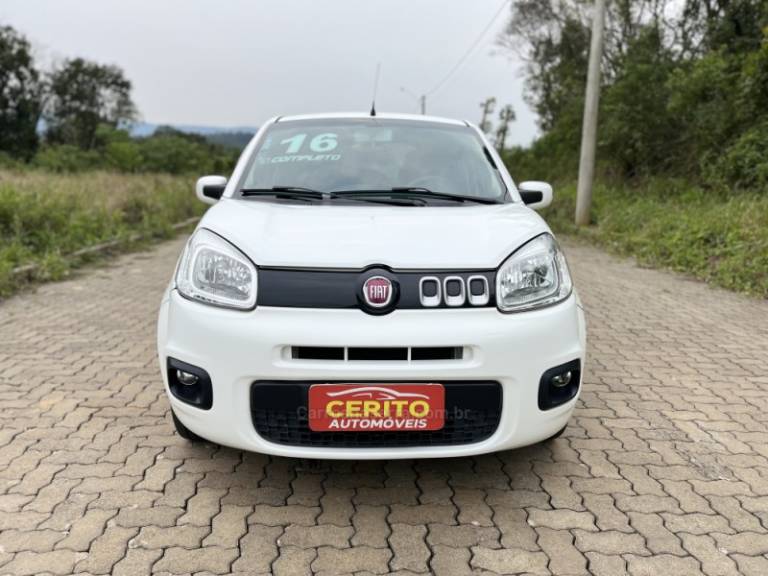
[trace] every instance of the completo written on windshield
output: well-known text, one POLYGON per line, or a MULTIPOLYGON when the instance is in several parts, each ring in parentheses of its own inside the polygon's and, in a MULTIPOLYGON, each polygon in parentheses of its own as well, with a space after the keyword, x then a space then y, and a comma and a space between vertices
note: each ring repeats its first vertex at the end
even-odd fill
POLYGON ((300 133, 280 141, 280 145, 285 147, 281 154, 270 156, 269 152, 274 149, 272 139, 268 137, 257 156, 257 162, 263 165, 296 162, 315 162, 338 161, 342 156, 338 153, 328 153, 338 148, 338 134, 325 132, 313 136, 306 147, 307 133, 300 133), (305 153, 299 154, 302 150, 308 149, 314 153, 310 154, 305 153))
POLYGON ((283 155, 270 157, 264 156, 257 157, 257 162, 260 164, 276 164, 294 162, 312 162, 337 161, 342 158, 342 154, 316 154, 314 155, 283 155))

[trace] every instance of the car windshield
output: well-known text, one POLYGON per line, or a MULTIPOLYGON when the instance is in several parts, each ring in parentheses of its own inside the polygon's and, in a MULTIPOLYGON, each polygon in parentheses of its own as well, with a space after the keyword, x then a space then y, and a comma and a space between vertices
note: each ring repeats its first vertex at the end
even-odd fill
POLYGON ((252 157, 238 188, 242 190, 271 190, 276 187, 325 192, 369 192, 384 195, 393 191, 453 195, 501 202, 506 194, 506 188, 491 158, 477 134, 468 126, 416 120, 371 119, 332 119, 290 120, 276 123, 269 128, 252 157))

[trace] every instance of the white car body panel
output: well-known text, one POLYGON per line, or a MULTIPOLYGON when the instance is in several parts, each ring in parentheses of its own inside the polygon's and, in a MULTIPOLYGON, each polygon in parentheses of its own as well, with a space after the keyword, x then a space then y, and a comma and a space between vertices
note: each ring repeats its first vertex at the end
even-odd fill
POLYGON ((413 310, 397 311, 381 317, 367 315, 358 310, 327 310, 261 307, 246 313, 210 307, 186 300, 175 291, 170 291, 161 305, 159 339, 161 365, 168 356, 206 367, 215 383, 213 408, 206 411, 191 407, 169 394, 171 405, 180 420, 193 431, 211 441, 235 448, 284 456, 330 459, 383 459, 463 456, 516 448, 544 440, 566 425, 576 400, 542 413, 535 409, 539 378, 547 368, 583 356, 586 336, 583 313, 574 294, 560 305, 520 314, 503 315, 494 308, 429 311, 413 310), (394 448, 313 448, 279 445, 260 438, 251 423, 249 395, 251 382, 261 379, 336 381, 356 382, 376 380, 389 381, 491 379, 501 382, 504 396, 501 423, 493 436, 479 443, 451 446, 394 448), (471 349, 469 357, 460 361, 408 362, 356 362, 293 360, 284 355, 285 346, 404 346, 465 346, 471 349))
MULTIPOLYGON (((519 313, 502 313, 496 308, 397 309, 380 317, 355 309, 293 308, 263 306, 247 311, 225 309, 185 299, 171 283, 162 300, 158 324, 158 350, 161 367, 169 357, 207 370, 213 383, 213 405, 205 411, 181 401, 170 392, 166 370, 161 370, 172 409, 183 425, 205 439, 235 448, 283 456, 340 459, 383 459, 464 456, 514 448, 545 440, 566 426, 578 397, 547 411, 538 410, 539 378, 550 368, 579 358, 583 374, 586 345, 585 317, 575 289, 566 300, 548 307, 519 313), (272 443, 258 435, 251 417, 250 386, 257 380, 329 382, 404 382, 497 381, 503 389, 502 414, 497 430, 488 438, 470 444, 389 448, 320 448, 272 443), (297 360, 286 352, 291 346, 462 347, 466 352, 462 359, 446 361, 389 361, 297 360)), ((242 154, 220 201, 209 209, 199 225, 227 239, 259 267, 361 270, 374 264, 397 270, 495 270, 516 250, 532 238, 550 231, 545 221, 523 203, 500 157, 477 128, 472 127, 485 143, 513 200, 508 204, 417 207, 284 203, 241 200, 233 197, 250 158, 270 124, 313 118, 368 118, 366 114, 329 114, 272 119, 259 130, 242 154)), ((469 124, 431 117, 380 114, 377 118, 469 124)))
POLYGON ((224 199, 208 211, 201 225, 221 235, 244 252, 259 266, 292 266, 303 267, 360 268, 376 263, 399 269, 426 269, 495 268, 525 241, 549 229, 540 217, 522 204, 490 205, 475 205, 459 207, 426 207, 410 209, 400 207, 322 206, 307 207, 299 204, 282 204, 224 199))

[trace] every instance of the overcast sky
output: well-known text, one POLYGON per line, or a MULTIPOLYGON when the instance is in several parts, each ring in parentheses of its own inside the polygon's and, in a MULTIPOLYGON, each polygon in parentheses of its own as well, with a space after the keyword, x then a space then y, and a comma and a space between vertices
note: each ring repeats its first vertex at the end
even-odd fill
MULTIPOLYGON (((389 112, 417 112, 416 95, 430 90, 451 70, 499 10, 501 0, 0 0, 0 23, 14 25, 31 40, 40 59, 47 64, 76 56, 120 65, 133 83, 135 99, 144 121, 155 123, 194 124, 222 126, 257 126, 270 116, 309 112, 367 110, 370 104, 377 61, 382 65, 376 109, 389 112)), ((455 74, 427 100, 428 113, 479 121, 480 101, 494 95, 500 104, 512 104, 518 116, 507 142, 527 145, 536 134, 535 117, 522 100, 523 80, 520 63, 494 44, 509 13, 506 7, 483 39, 455 74)))

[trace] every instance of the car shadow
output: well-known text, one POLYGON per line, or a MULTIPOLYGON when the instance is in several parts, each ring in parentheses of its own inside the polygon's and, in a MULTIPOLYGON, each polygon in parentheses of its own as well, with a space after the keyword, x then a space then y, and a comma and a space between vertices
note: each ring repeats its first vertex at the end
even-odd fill
POLYGON ((515 497, 508 495, 520 491, 533 504, 549 507, 549 498, 535 467, 548 467, 560 461, 573 459, 567 440, 562 438, 524 448, 469 457, 389 460, 322 460, 270 456, 237 450, 206 443, 187 445, 185 462, 196 462, 180 469, 205 471, 198 485, 226 489, 222 504, 282 506, 300 503, 305 506, 342 507, 365 505, 389 506, 429 504, 456 505, 456 498, 467 497, 468 492, 476 491, 475 498, 514 502, 515 497))

